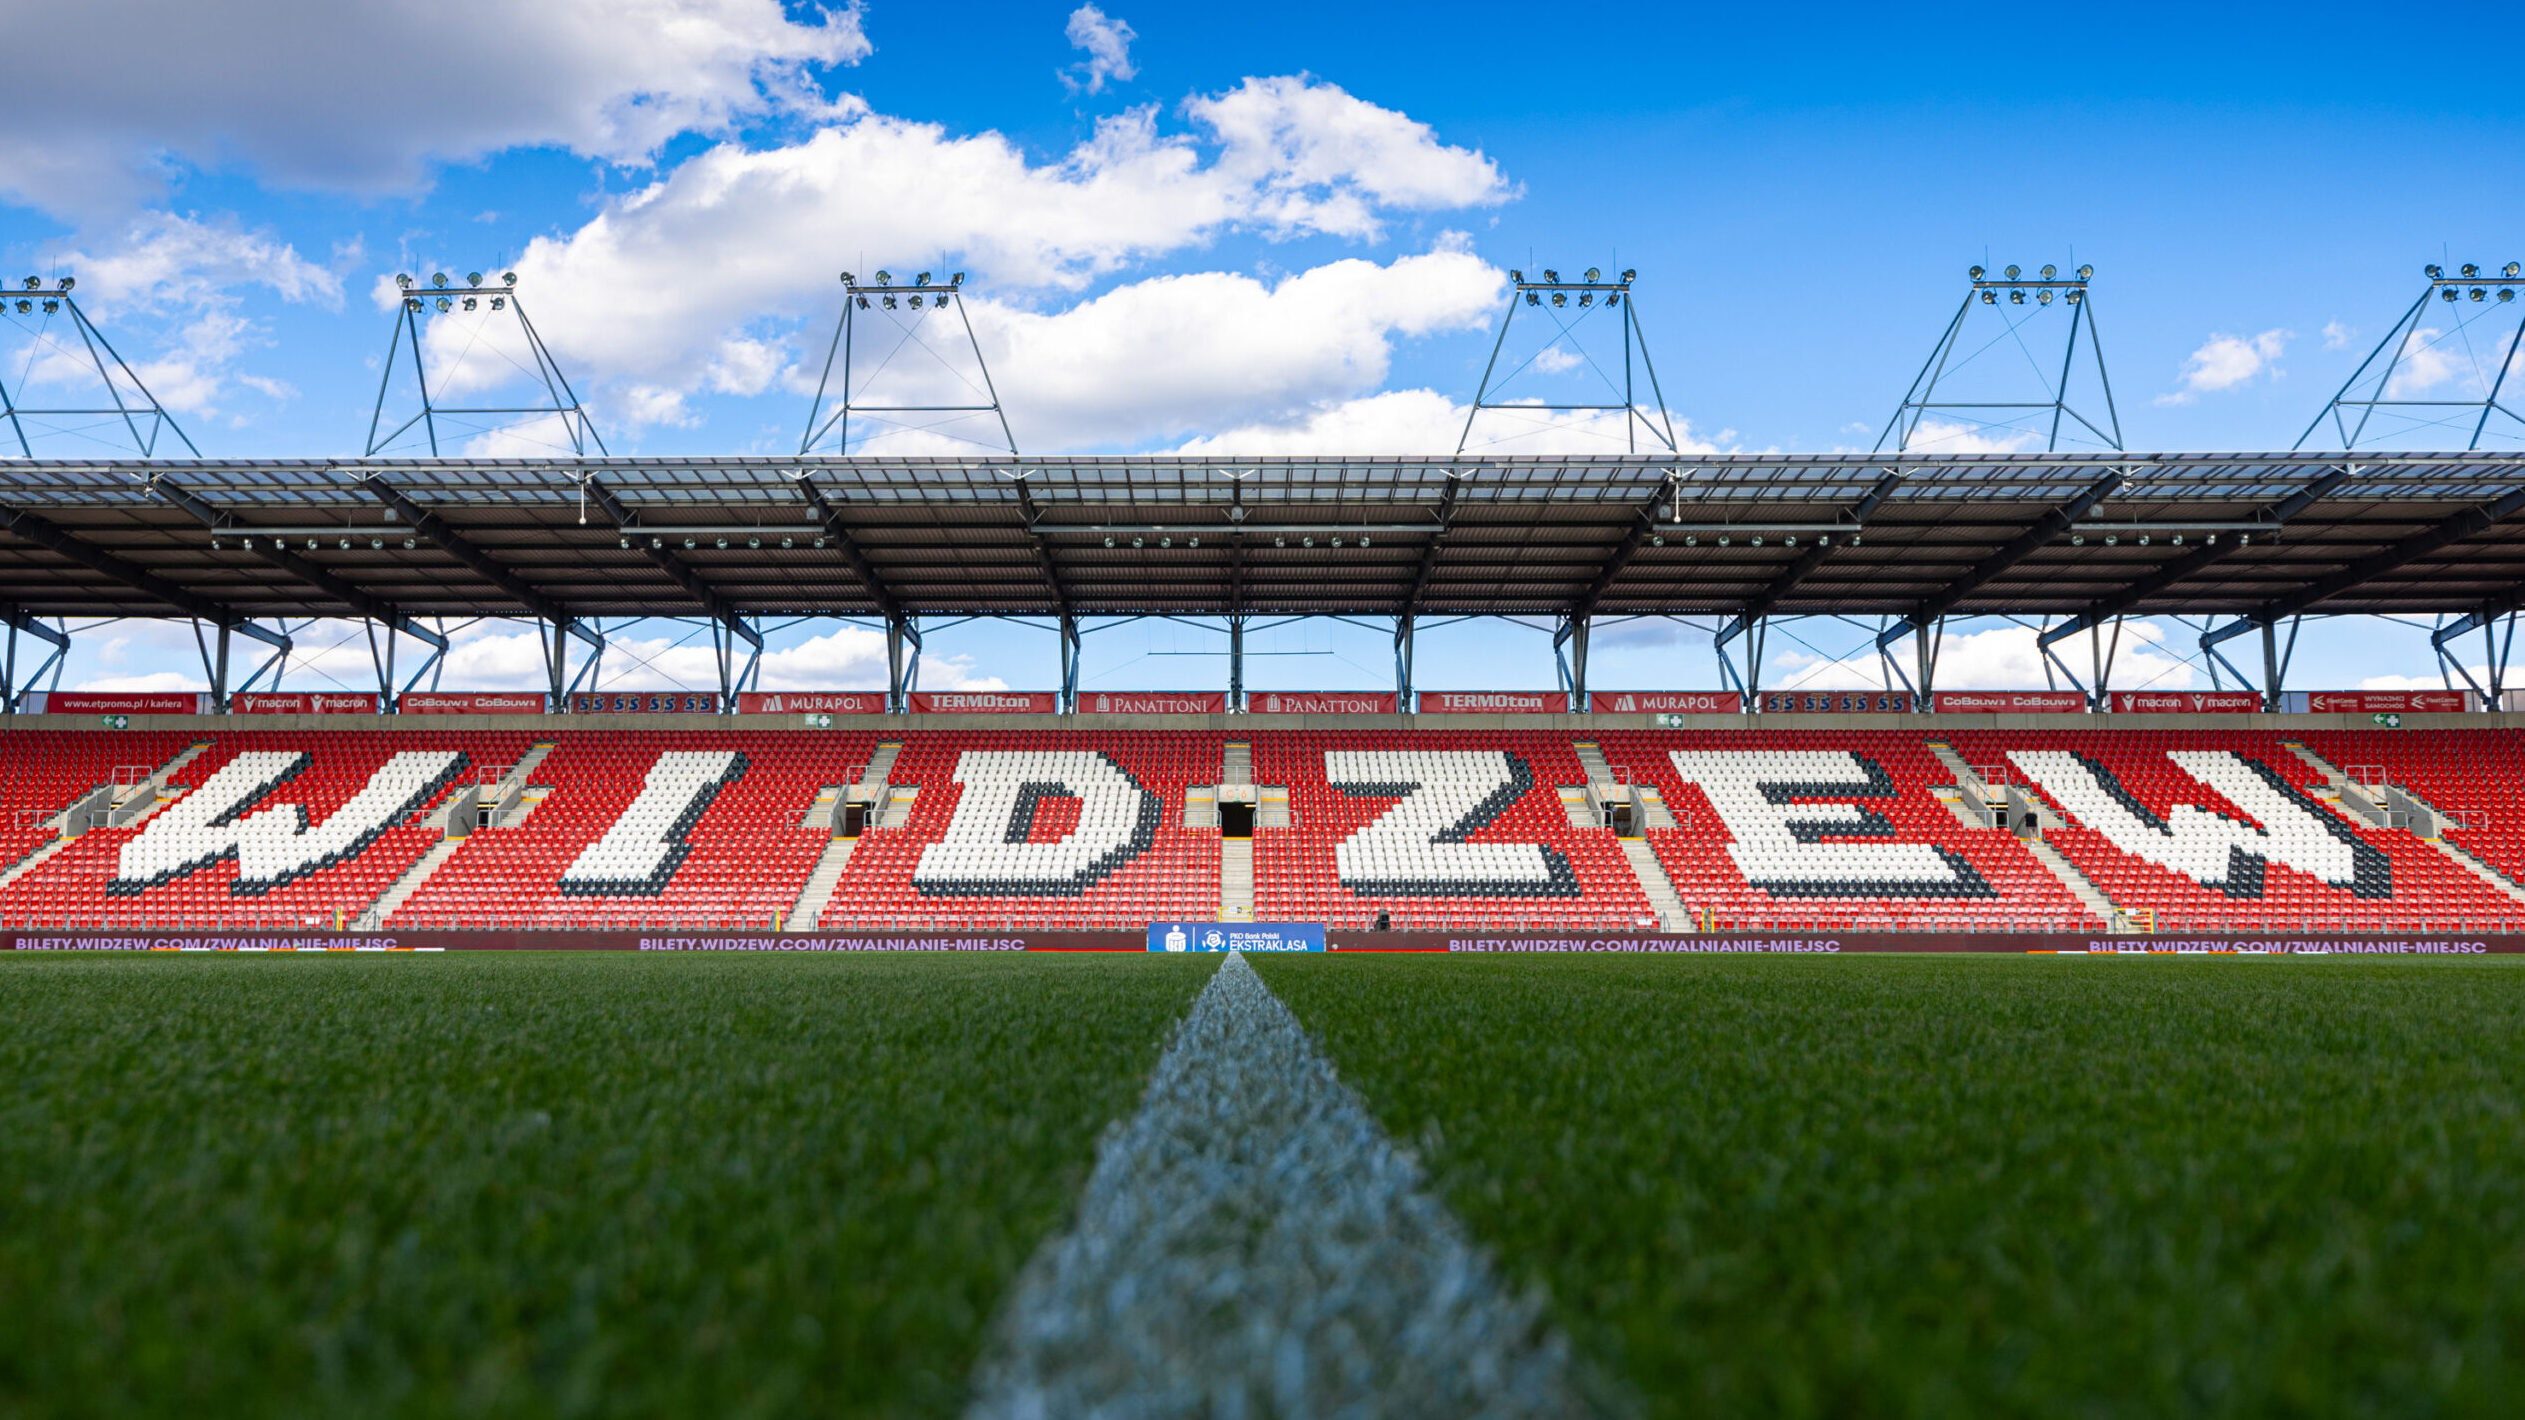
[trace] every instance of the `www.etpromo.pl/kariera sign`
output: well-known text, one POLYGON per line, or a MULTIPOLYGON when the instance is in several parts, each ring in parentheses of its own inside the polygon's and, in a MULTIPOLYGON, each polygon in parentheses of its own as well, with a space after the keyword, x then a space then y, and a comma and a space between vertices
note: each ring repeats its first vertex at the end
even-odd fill
POLYGON ((1148 950, 1171 952, 1212 952, 1233 951, 1278 952, 1327 950, 1326 932, 1322 924, 1156 922, 1148 925, 1148 950))

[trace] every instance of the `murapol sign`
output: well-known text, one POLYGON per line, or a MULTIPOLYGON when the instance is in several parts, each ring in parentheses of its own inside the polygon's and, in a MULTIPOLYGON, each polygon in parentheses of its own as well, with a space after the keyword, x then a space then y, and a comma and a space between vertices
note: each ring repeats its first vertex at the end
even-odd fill
POLYGON ((1148 925, 1148 951, 1184 952, 1261 951, 1327 951, 1325 928, 1321 924, 1156 922, 1148 925))

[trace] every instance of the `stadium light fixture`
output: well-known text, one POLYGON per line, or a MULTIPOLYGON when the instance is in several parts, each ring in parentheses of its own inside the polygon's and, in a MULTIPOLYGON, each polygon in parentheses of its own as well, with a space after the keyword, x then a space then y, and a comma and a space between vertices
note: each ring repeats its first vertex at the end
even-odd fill
POLYGON ((2048 306, 2053 301, 2053 292, 2047 288, 2037 291, 2037 304, 2048 306))
POLYGON ((2485 300, 2487 294, 2484 288, 2476 286, 2471 288, 2468 293, 2469 300, 2477 303, 2485 300))
POLYGON ((1665 541, 1662 535, 1652 535, 1650 539, 1651 546, 1661 548, 1665 545, 1665 541))
POLYGON ((1198 549, 1201 540, 1196 536, 1188 538, 1188 547, 1192 549, 1198 549))
POLYGON ((375 550, 382 551, 384 547, 384 540, 380 537, 372 537, 370 540, 370 546, 371 550, 375 550))
POLYGON ((1136 550, 1144 548, 1144 538, 1135 535, 1132 540, 1132 547, 1136 550))
MULTIPOLYGON (((2510 261, 2502 269, 2501 275, 2505 278, 2512 279, 2516 278, 2521 274, 2525 274, 2525 267, 2516 261, 2510 261)), ((70 282, 69 278, 64 278, 62 285, 65 290, 69 289, 70 282)))
POLYGON ((449 297, 442 295, 436 298, 435 303, 436 309, 442 313, 450 312, 453 303, 449 297))
POLYGON ((2021 273, 2021 268, 2013 264, 2004 268, 2004 274, 2007 279, 2013 281, 2018 279, 2021 273))
POLYGON ((433 273, 432 280, 433 286, 437 288, 445 288, 449 283, 449 276, 443 272, 433 273))
POLYGON ((1556 270, 1547 268, 1543 274, 1546 283, 1557 284, 1560 279, 1556 270))
MULTIPOLYGON (((64 276, 60 279, 58 289, 66 294, 75 287, 75 277, 64 276)), ((2512 277, 2516 274, 2516 263, 2511 262, 2508 267, 2507 274, 2512 277)))
POLYGON ((1599 268, 1589 267, 1584 274, 1584 280, 1591 284, 1599 282, 1601 273, 1599 268))
POLYGON ((881 286, 886 286, 891 284, 892 277, 889 271, 881 269, 876 274, 876 282, 881 286))
POLYGON ((2457 300, 2457 289, 2452 286, 2441 287, 2441 296, 2444 301, 2451 304, 2457 300))
POLYGON ((623 550, 629 550, 632 545, 628 537, 618 537, 618 547, 623 550))
POLYGON ((2513 300, 2515 293, 2513 289, 2502 287, 2497 293, 2497 299, 2501 302, 2509 302, 2513 300))
POLYGON ((2433 281, 2443 277, 2443 267, 2436 264, 2429 264, 2424 269, 2427 277, 2433 281))
POLYGON ((352 544, 352 540, 346 536, 339 539, 338 545, 339 550, 346 551, 351 550, 352 544))
POLYGON ((2048 280, 2056 279, 2057 274, 2057 266, 2046 263, 2040 270, 2041 279, 2048 280))
POLYGON ((1286 544, 1285 536, 1275 536, 1273 541, 1275 548, 1285 548, 1286 544))
POLYGON ((2077 278, 2081 281, 2086 281, 2092 279, 2094 269, 2091 264, 2082 264, 2076 271, 2077 278))
POLYGON ((1312 536, 1302 537, 1302 547, 1309 550, 1314 546, 1312 536))
POLYGON ((1556 290, 1551 295, 1551 304, 1557 308, 1564 308, 1567 304, 1567 292, 1556 290))
POLYGON ((1619 305, 1621 298, 1620 292, 1606 294, 1605 304, 1608 308, 1619 305))
POLYGON ((2021 288, 2012 288, 2009 293, 2011 303, 2021 305, 2025 303, 2025 291, 2021 288))
POLYGON ((2107 534, 2104 540, 2107 547, 2118 546, 2118 534, 2107 534))
POLYGON ((2073 547, 2081 547, 2086 543, 2083 534, 2073 534, 2071 538, 2071 543, 2073 547))
POLYGON ((725 550, 728 545, 728 541, 725 536, 721 536, 715 539, 715 545, 718 550, 725 550))
POLYGON ((686 537, 683 541, 684 548, 688 550, 692 550, 696 548, 696 540, 691 537, 686 537))
POLYGON ((965 278, 965 273, 961 272, 957 272, 952 274, 950 282, 952 286, 960 288, 965 278))
POLYGON ((472 287, 480 287, 484 277, 479 271, 467 273, 467 284, 472 287))
POLYGON ((1983 303, 1993 305, 1997 304, 1997 295, 1994 290, 1982 289, 1981 296, 1983 303))
POLYGON ((1106 535, 1103 540, 1103 546, 1109 549, 1116 547, 1116 539, 1110 535, 1106 535))
POLYGON ((1686 548, 1697 547, 1697 535, 1687 534, 1684 540, 1686 548))
POLYGON ((2479 273, 2479 267, 2477 263, 2467 263, 2461 264, 2460 275, 2467 280, 2477 277, 2479 273))
POLYGON ((826 539, 822 536, 817 536, 813 542, 813 546, 817 549, 823 549, 826 544, 826 539))
POLYGON ((505 310, 507 306, 507 296, 493 296, 490 308, 495 311, 505 310))
POLYGON ((405 550, 415 550, 416 546, 416 540, 411 537, 407 537, 402 540, 402 545, 405 550))
POLYGON ((476 311, 477 307, 477 298, 468 296, 462 299, 462 309, 468 312, 476 311))
POLYGON ((1626 285, 1632 282, 1636 279, 1636 273, 1635 269, 1625 269, 1621 274, 1620 279, 1622 283, 1626 285))
POLYGON ((1587 292, 1580 295, 1578 305, 1583 308, 1592 306, 1593 302, 1593 292, 1587 292))
POLYGON ((1968 276, 1970 280, 1978 282, 1985 276, 1985 268, 1977 264, 1968 267, 1968 276))
POLYGON ((1539 307, 1541 303, 1539 293, 1528 290, 1525 294, 1526 303, 1531 307, 1539 307))
POLYGON ((1521 270, 1517 269, 1512 269, 1510 273, 1513 283, 1522 284, 1525 279, 1521 270))
POLYGON ((1159 545, 1161 549, 1171 549, 1171 537, 1161 537, 1159 545))
POLYGON ((1722 534, 1718 539, 1718 546, 1723 548, 1731 545, 1731 538, 1727 535, 1722 534))
POLYGON ((513 271, 503 272, 503 285, 512 287, 516 284, 518 279, 517 274, 513 271))

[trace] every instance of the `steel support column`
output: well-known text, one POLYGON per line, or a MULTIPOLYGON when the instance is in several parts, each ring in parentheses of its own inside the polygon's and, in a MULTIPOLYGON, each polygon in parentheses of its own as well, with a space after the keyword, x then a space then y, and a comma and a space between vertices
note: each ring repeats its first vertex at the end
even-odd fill
POLYGON ((23 685, 41 682, 49 671, 57 675, 70 644, 70 639, 65 629, 44 626, 39 620, 21 609, 12 609, 6 614, 7 640, 5 663, 0 665, 0 707, 16 714, 26 693, 17 675, 17 638, 21 632, 48 643, 53 649, 23 685))
POLYGON ((1077 687, 1083 648, 1076 616, 1065 612, 1058 619, 1060 675, 1057 710, 1064 715, 1077 713, 1077 687))
POLYGON ((1408 714, 1414 711, 1414 663, 1416 616, 1408 612, 1395 618, 1393 641, 1398 713, 1408 714))
POLYGON ((909 616, 888 617, 886 634, 889 675, 889 712, 899 714, 909 713, 909 697, 917 688, 921 639, 916 618, 909 616))
POLYGON ((1229 665, 1228 708, 1231 713, 1243 712, 1245 702, 1244 673, 1244 639, 1246 616, 1240 613, 1230 615, 1227 619, 1229 639, 1229 665))
POLYGON ((1583 613, 1563 617, 1553 636, 1556 667, 1563 690, 1569 695, 1571 712, 1585 713, 1587 700, 1588 647, 1591 618, 1583 613))

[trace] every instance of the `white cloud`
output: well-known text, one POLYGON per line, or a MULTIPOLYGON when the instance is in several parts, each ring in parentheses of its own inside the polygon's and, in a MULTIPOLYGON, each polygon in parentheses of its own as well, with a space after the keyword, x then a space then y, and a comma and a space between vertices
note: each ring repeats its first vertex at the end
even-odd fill
MULTIPOLYGON (((277 400, 293 393, 285 383, 234 369, 247 350, 263 344, 262 327, 240 314, 240 290, 260 285, 288 302, 340 307, 343 286, 337 274, 300 256, 293 245, 229 222, 209 221, 169 213, 153 213, 132 219, 94 250, 67 253, 57 260, 58 269, 77 278, 76 295, 83 309, 102 324, 125 328, 117 342, 143 385, 173 412, 213 416, 226 390, 239 384, 277 400)), ((18 317, 10 323, 29 334, 11 359, 27 383, 101 395, 95 361, 63 317, 40 326, 18 317)))
POLYGON ((1585 363, 1585 357, 1563 350, 1556 344, 1546 347, 1537 353, 1530 363, 1531 369, 1545 375, 1564 373, 1578 368, 1585 363))
MULTIPOLYGON (((2363 690, 2443 690, 2447 688, 2444 678, 2438 674, 2420 675, 2387 674, 2362 678, 2357 688, 2363 690)), ((2476 665, 2468 668, 2476 684, 2487 685, 2491 679, 2487 665, 2476 665)), ((2463 683, 2458 679, 2455 688, 2464 689, 2463 683)))
MULTIPOLYGON (((2005 625, 1984 631, 1946 635, 1938 656, 1937 685, 1947 689, 2032 689, 2049 684, 2034 628, 2005 625)), ((1884 670, 1872 650, 1835 658, 1790 646, 1774 649, 1766 682, 1772 689, 1879 689, 1887 683, 1884 670)), ((2127 622, 2110 681, 2116 689, 2184 690, 2195 682, 2193 665, 2150 648, 2163 642, 2163 632, 2151 623, 2127 622)), ((1893 650, 1904 675, 1915 674, 1912 648, 1907 642, 1893 650)), ((2081 664, 2065 652, 2073 667, 2081 664)))
POLYGON ((1185 112, 1212 131, 1223 150, 1218 167, 1225 175, 1251 185, 1269 222, 1288 231, 1319 230, 1354 236, 1376 235, 1374 209, 1445 210, 1497 202, 1512 195, 1493 162, 1477 151, 1442 145, 1429 126, 1302 76, 1247 78, 1237 90, 1188 101, 1185 112))
POLYGON ((2163 405, 2189 404, 2203 392, 2219 392, 2242 386, 2267 370, 2276 379, 2280 373, 2275 365, 2293 334, 2283 329, 2271 329, 2249 337, 2215 333, 2186 359, 2178 390, 2158 396, 2156 403, 2163 405))
MULTIPOLYGON (((1174 451, 1189 455, 1300 456, 1334 454, 1429 456, 1451 455, 1466 431, 1469 406, 1429 389, 1390 391, 1324 403, 1287 420, 1242 425, 1186 442, 1174 451)), ((1618 412, 1518 410, 1486 408, 1468 447, 1487 454, 1597 454, 1620 452, 1627 448, 1623 418, 1618 412)), ((1718 453, 1719 445, 1694 436, 1688 419, 1671 416, 1683 452, 1718 453)))
POLYGON ((618 163, 645 162, 678 133, 723 134, 764 115, 832 113, 812 74, 869 54, 856 4, 796 23, 777 0, 374 0, 314 5, 303 0, 86 0, 21 16, 12 31, 41 33, 50 53, 112 55, 111 63, 20 63, 0 91, 0 129, 20 137, 0 150, 0 192, 56 213, 78 216, 118 210, 164 189, 175 165, 243 165, 286 185, 369 191, 419 186, 431 164, 468 161, 513 147, 551 145, 618 163))
POLYGON ((2021 452, 2033 448, 2042 436, 2033 431, 2008 428, 2002 425, 1972 424, 1924 417, 1912 430, 1906 446, 1909 452, 1953 455, 1998 454, 2021 452))
POLYGON ((2323 327, 2321 333, 2323 349, 2336 351, 2349 349, 2355 334, 2354 330, 2339 320, 2331 320, 2323 327))
POLYGON ((83 691, 142 693, 198 692, 208 689, 208 682, 197 674, 168 671, 141 674, 96 676, 83 680, 74 688, 83 691))
POLYGON ((2387 383, 2386 397, 2398 399, 2433 391, 2451 382, 2468 381, 2470 373, 2443 341, 2448 332, 2432 327, 2415 328, 2407 334, 2392 376, 2387 383))
POLYGON ((1084 51, 1089 57, 1061 75, 1071 92, 1100 93, 1110 80, 1130 81, 1138 72, 1130 58, 1129 45, 1138 36, 1130 25, 1117 17, 1109 17, 1094 4, 1083 5, 1069 15, 1065 34, 1074 48, 1084 51))

